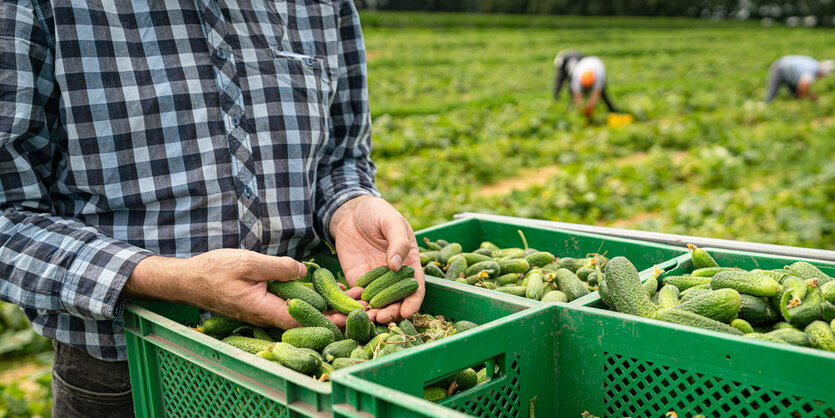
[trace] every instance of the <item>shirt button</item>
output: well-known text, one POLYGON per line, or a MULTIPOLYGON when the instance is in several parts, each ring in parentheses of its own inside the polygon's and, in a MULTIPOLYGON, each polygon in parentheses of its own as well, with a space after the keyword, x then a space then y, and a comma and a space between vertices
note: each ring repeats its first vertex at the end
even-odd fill
POLYGON ((252 193, 252 189, 248 186, 245 186, 243 190, 243 191, 247 198, 251 197, 252 193))
POLYGON ((235 127, 239 126, 240 122, 240 117, 236 115, 235 115, 231 117, 231 120, 233 124, 235 127))
POLYGON ((313 58, 305 58, 304 60, 305 64, 309 67, 313 67, 314 63, 314 62, 313 58))
POLYGON ((227 57, 227 52, 223 49, 217 49, 216 51, 216 55, 219 60, 221 61, 225 61, 227 57))

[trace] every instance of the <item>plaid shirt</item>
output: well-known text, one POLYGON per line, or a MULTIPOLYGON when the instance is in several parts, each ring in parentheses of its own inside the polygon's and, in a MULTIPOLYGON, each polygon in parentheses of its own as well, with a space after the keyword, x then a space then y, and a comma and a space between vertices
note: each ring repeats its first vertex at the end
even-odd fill
POLYGON ((151 254, 184 258, 219 248, 244 248, 267 254, 300 257, 320 249, 332 214, 344 201, 362 194, 379 195, 374 185, 375 167, 369 158, 371 144, 364 47, 358 15, 351 0, 312 1, 204 0, 133 1, 121 0, 13 0, 0 2, 0 261, 0 298, 21 305, 38 333, 82 349, 103 360, 126 360, 120 292, 136 263, 151 254))

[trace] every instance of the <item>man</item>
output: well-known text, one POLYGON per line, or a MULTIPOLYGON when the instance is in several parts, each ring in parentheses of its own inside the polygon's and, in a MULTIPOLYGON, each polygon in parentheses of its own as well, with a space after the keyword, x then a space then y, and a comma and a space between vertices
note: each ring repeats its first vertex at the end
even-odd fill
POLYGON ((559 95, 565 82, 571 78, 572 71, 576 65, 585 56, 577 51, 569 50, 565 50, 559 52, 555 58, 554 63, 555 73, 556 71, 555 80, 554 99, 559 101, 559 95))
MULTIPOLYGON (((167 2, 20 0, 0 3, 0 271, 0 298, 21 305, 37 332, 55 340, 54 384, 54 416, 133 416, 121 314, 126 298, 149 298, 189 304, 262 326, 297 327, 281 300, 266 291, 266 280, 294 280, 307 272, 295 259, 322 251, 326 240, 334 244, 350 284, 366 270, 384 264, 395 270, 407 264, 415 267, 418 280, 423 282, 414 235, 407 221, 379 196, 374 183, 375 167, 369 157, 371 144, 364 44, 356 11, 351 0, 298 4, 281 2, 225 1, 167 2)), ((423 299, 423 285, 413 296, 369 315, 383 324, 416 313, 423 299)), ((344 325, 345 315, 329 313, 336 325, 344 325)))
POLYGON ((606 93, 606 73, 605 68, 601 60, 595 56, 589 56, 579 60, 571 72, 571 77, 570 88, 575 105, 587 118, 591 119, 594 108, 601 97, 611 113, 617 111, 606 93), (588 99, 583 103, 584 96, 588 95, 588 99))
POLYGON ((799 99, 808 97, 815 102, 819 97, 811 90, 811 86, 817 78, 829 75, 835 68, 835 61, 830 60, 818 61, 811 57, 802 55, 787 55, 773 62, 769 70, 767 90, 765 100, 766 104, 772 101, 783 84, 787 86, 793 96, 799 99))

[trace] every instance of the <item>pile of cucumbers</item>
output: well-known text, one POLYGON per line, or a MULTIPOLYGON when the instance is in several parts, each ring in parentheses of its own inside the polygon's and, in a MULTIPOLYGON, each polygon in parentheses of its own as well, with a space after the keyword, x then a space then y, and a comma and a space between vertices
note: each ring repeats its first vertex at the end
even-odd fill
POLYGON ((812 264, 802 261, 788 265, 781 269, 748 271, 728 266, 722 267, 704 250, 689 244, 694 269, 690 274, 669 276, 655 275, 642 284, 634 266, 623 257, 614 257, 605 267, 605 279, 599 283, 600 298, 610 307, 620 312, 663 321, 778 343, 808 347, 835 352, 835 281, 812 264))
MULTIPOLYGON (((328 380, 333 371, 474 328, 477 324, 467 321, 449 322, 438 316, 417 314, 410 319, 384 326, 372 323, 361 303, 349 297, 340 289, 334 276, 330 271, 311 262, 307 262, 310 287, 305 281, 282 282, 269 282, 269 290, 286 300, 288 313, 303 326, 286 330, 275 328, 267 330, 249 325, 217 314, 204 321, 196 330, 221 340, 244 351, 278 363, 295 371, 315 377, 322 381, 328 380), (346 326, 343 330, 335 326, 323 313, 329 308, 347 314, 346 326)), ((404 265, 397 273, 381 266, 365 274, 356 282, 364 284, 363 298, 373 308, 380 308, 415 292, 418 287, 413 268, 404 265)))
POLYGON ((421 262, 425 276, 454 281, 544 302, 566 302, 574 300, 593 292, 603 276, 602 270, 608 261, 604 255, 595 254, 582 258, 563 257, 558 259, 552 253, 531 248, 501 248, 490 242, 482 242, 478 249, 470 253, 464 253, 461 245, 443 240, 431 241, 424 238, 424 246, 419 247, 421 262))

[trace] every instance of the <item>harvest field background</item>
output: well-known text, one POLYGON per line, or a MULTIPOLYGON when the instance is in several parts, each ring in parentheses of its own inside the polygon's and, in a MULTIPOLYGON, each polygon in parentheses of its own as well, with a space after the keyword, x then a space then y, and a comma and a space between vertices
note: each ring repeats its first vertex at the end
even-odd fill
MULTIPOLYGON (((813 87, 821 96, 819 103, 791 100, 785 90, 769 107, 762 104, 768 65, 782 54, 806 54, 821 58, 835 57, 832 29, 765 27, 755 22, 717 21, 680 18, 609 18, 546 16, 470 15, 364 12, 362 18, 368 53, 369 84, 374 131, 373 157, 379 168, 377 183, 384 196, 408 217, 415 230, 450 220, 456 212, 471 211, 827 249, 835 248, 835 77, 820 79, 813 87), (566 90, 557 103, 553 99, 553 58, 559 50, 570 48, 601 57, 606 63, 610 93, 616 105, 636 118, 634 124, 608 129, 602 105, 591 125, 570 108, 566 90)), ((49 343, 35 337, 14 307, 0 302, 0 417, 46 416, 49 411, 49 343)))

